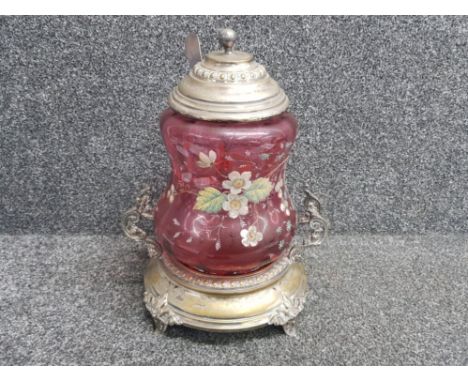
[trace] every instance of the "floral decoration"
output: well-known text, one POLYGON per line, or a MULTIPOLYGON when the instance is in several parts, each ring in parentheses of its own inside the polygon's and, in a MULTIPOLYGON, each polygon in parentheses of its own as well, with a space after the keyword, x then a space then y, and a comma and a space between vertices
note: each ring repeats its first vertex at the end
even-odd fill
POLYGON ((166 195, 169 200, 170 204, 171 203, 173 202, 176 194, 176 190, 174 185, 172 183, 166 195))
POLYGON ((251 172, 245 172, 241 173, 234 171, 228 174, 228 180, 223 181, 223 188, 229 189, 229 193, 222 192, 213 187, 206 187, 198 192, 194 209, 211 213, 217 213, 223 209, 226 211, 239 210, 237 216, 246 214, 244 206, 248 208, 244 199, 254 203, 258 203, 266 199, 269 195, 273 187, 270 181, 266 178, 258 178, 252 181, 250 180, 251 176, 251 172), (232 196, 242 194, 242 198, 237 199, 232 196), (235 202, 232 204, 225 204, 225 202, 235 202), (241 203, 240 207, 237 202, 241 203))
POLYGON ((234 219, 241 215, 246 215, 248 212, 248 199, 244 196, 237 195, 233 194, 229 194, 226 201, 224 201, 222 206, 223 210, 227 211, 230 218, 234 219))
POLYGON ((280 210, 284 212, 288 216, 290 216, 289 204, 287 200, 283 198, 280 204, 280 210))
POLYGON ((251 172, 248 171, 241 174, 236 171, 232 171, 228 176, 229 180, 223 181, 223 188, 228 189, 231 194, 239 194, 245 189, 249 188, 251 185, 250 177, 251 179, 251 172))
POLYGON ((280 206, 280 210, 286 214, 288 216, 290 216, 289 202, 288 201, 284 194, 283 190, 284 182, 282 178, 279 178, 276 184, 274 189, 281 201, 280 206))
POLYGON ((198 192, 194 209, 199 210, 210 213, 215 213, 219 212, 222 208, 223 204, 226 199, 226 195, 218 190, 212 187, 206 187, 198 192))
POLYGON ((208 168, 212 166, 216 160, 217 156, 216 152, 212 150, 210 150, 207 156, 205 153, 200 152, 199 155, 199 160, 197 161, 197 165, 202 168, 208 168))
POLYGON ((279 251, 280 250, 282 250, 284 248, 285 242, 284 240, 280 240, 278 244, 279 251))
POLYGON ((275 187, 275 191, 280 199, 282 199, 283 195, 282 190, 283 184, 283 180, 280 178, 276 184, 275 187))
MULTIPOLYGON (((218 213, 223 210, 227 212, 228 217, 232 219, 236 219, 249 213, 249 202, 256 204, 267 199, 273 189, 273 185, 268 178, 264 177, 253 179, 250 171, 241 172, 237 171, 233 171, 228 174, 226 178, 222 183, 222 190, 209 186, 198 191, 195 202, 194 209, 208 213, 218 213)), ((263 233, 258 231, 256 226, 252 225, 247 228, 245 223, 241 218, 240 223, 241 229, 240 234, 242 244, 246 247, 255 247, 257 243, 263 239, 263 233)), ((216 160, 217 155, 212 149, 207 154, 199 152, 198 167, 207 168, 211 167, 216 160)), ((221 248, 221 244, 218 237, 215 246, 217 251, 221 248)))
POLYGON ((260 232, 258 232, 256 227, 250 225, 248 229, 241 229, 240 233, 242 240, 242 244, 246 247, 255 247, 258 243, 260 241, 263 239, 263 234, 260 232))

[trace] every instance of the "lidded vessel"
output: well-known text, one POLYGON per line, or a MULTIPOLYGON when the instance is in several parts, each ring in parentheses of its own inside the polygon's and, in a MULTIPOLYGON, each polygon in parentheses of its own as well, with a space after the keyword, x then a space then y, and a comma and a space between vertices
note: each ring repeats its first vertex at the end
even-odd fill
MULTIPOLYGON (((175 324, 216 331, 244 330, 268 324, 285 325, 301 311, 305 299, 306 279, 302 265, 295 262, 292 255, 297 248, 292 245, 298 218, 286 187, 285 170, 289 154, 297 135, 297 121, 287 110, 289 102, 284 92, 263 66, 255 61, 252 54, 234 49, 236 34, 230 28, 219 31, 221 50, 210 52, 202 59, 197 36, 191 35, 186 41, 186 52, 192 66, 190 71, 169 95, 169 107, 161 114, 160 129, 171 163, 171 175, 166 187, 153 207, 154 237, 146 240, 154 257, 145 276, 145 302, 159 327, 175 324)), ((311 195, 306 206, 307 212, 299 221, 308 224, 319 215, 319 205, 311 195)))
POLYGON ((222 30, 220 37, 223 50, 212 52, 193 66, 190 72, 169 95, 170 108, 161 115, 161 131, 172 165, 172 175, 165 191, 157 204, 155 212, 155 237, 165 253, 191 269, 208 274, 221 275, 238 275, 256 271, 272 263, 287 250, 295 230, 296 216, 284 182, 284 172, 289 151, 296 137, 297 125, 293 116, 287 112, 288 99, 284 92, 261 65, 255 62, 251 54, 233 50, 235 34, 229 30, 222 30))

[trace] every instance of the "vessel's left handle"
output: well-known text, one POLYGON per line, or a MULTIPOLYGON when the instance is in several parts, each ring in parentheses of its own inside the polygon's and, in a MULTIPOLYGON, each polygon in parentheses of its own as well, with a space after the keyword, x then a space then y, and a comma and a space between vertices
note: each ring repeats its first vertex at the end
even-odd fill
POLYGON ((152 233, 148 233, 145 229, 140 227, 139 224, 144 220, 148 220, 153 221, 153 204, 154 200, 152 188, 148 185, 145 185, 137 196, 135 205, 124 213, 121 220, 122 228, 126 236, 133 240, 145 243, 148 249, 148 253, 150 257, 159 257, 162 253, 160 245, 156 241, 152 233))

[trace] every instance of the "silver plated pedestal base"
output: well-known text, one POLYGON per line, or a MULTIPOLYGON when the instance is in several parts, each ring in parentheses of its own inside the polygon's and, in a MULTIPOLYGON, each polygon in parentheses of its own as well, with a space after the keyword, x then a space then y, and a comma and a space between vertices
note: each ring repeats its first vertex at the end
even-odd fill
POLYGON ((250 289, 246 292, 239 291, 239 288, 233 288, 232 293, 210 293, 205 290, 200 290, 196 285, 192 286, 180 282, 164 265, 160 257, 150 260, 144 276, 145 292, 144 301, 155 322, 156 331, 162 332, 170 325, 182 325, 201 330, 217 332, 232 332, 248 330, 269 325, 277 325, 282 326, 288 335, 295 335, 294 324, 294 319, 303 309, 307 291, 307 281, 303 265, 296 262, 291 263, 282 276, 268 285, 263 284, 257 289, 250 289))
POLYGON ((153 317, 157 331, 162 332, 170 325, 182 325, 203 330, 221 332, 231 332, 247 330, 269 325, 282 326, 288 335, 295 335, 294 319, 303 309, 307 291, 307 281, 303 265, 295 261, 304 249, 319 245, 327 235, 329 222, 321 216, 321 204, 317 197, 307 190, 304 200, 304 211, 298 215, 298 225, 306 228, 302 243, 291 247, 285 256, 267 271, 245 277, 223 278, 200 277, 167 261, 163 256, 161 247, 156 243, 153 236, 138 226, 142 219, 152 220, 154 192, 150 186, 145 186, 137 198, 135 206, 124 213, 122 220, 122 228, 126 235, 133 240, 145 243, 151 258, 144 277, 145 289, 144 300, 147 308, 153 317))

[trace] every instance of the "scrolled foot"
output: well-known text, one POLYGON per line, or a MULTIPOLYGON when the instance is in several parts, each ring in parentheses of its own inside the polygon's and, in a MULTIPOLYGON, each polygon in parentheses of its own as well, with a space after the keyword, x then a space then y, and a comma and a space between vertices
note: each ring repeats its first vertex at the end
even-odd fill
MULTIPOLYGON (((181 317, 176 314, 173 310, 168 302, 168 293, 161 295, 156 295, 149 292, 145 291, 144 295, 144 299, 145 305, 147 309, 150 313, 153 318, 154 322, 155 331, 158 333, 164 333, 168 326, 175 325, 181 325, 182 321, 181 317)), ((172 289, 172 283, 171 286, 172 289)))
POLYGON ((295 337, 296 335, 295 324, 294 320, 302 310, 303 310, 307 293, 305 289, 302 292, 292 297, 289 297, 283 294, 282 297, 282 303, 278 305, 274 313, 270 318, 269 323, 278 326, 282 326, 284 331, 288 336, 295 337))
POLYGON ((154 327, 154 331, 156 335, 164 334, 167 329, 168 325, 166 324, 162 321, 156 318, 153 319, 154 327))
POLYGON ((296 325, 294 320, 290 320, 292 321, 288 321, 286 324, 282 325, 282 327, 286 335, 291 336, 289 337, 297 338, 297 334, 296 325))

